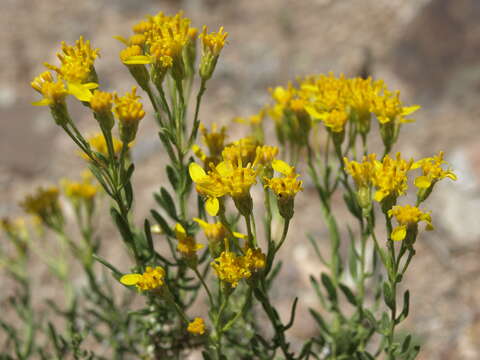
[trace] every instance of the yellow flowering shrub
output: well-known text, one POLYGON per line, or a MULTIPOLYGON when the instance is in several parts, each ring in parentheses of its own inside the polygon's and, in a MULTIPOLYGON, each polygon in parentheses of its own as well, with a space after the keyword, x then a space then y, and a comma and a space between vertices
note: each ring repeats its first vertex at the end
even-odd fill
POLYGON ((420 107, 403 104, 399 91, 390 90, 383 80, 328 74, 308 76, 269 90, 271 100, 252 115, 233 119, 248 126, 248 135, 236 140, 228 126, 202 124, 199 114, 203 98, 229 36, 222 26, 212 33, 203 25, 200 32, 182 12, 171 16, 161 12, 136 22, 129 37, 116 37, 124 46, 118 57, 136 84, 124 96, 104 91, 94 66, 101 52, 82 37, 71 46, 63 42, 58 56, 60 66, 45 64, 48 70, 35 77, 30 86, 43 97, 33 105, 47 106, 53 120, 77 147, 89 169, 81 181, 64 179, 60 185, 37 189, 19 204, 35 221, 35 226, 57 241, 58 254, 45 253, 37 244, 31 224, 2 218, 0 227, 14 247, 14 257, 0 251, 0 265, 19 286, 19 300, 13 307, 24 327, 21 333, 14 324, 0 320, 8 339, 5 358, 67 359, 177 359, 189 357, 194 349, 206 360, 243 359, 406 359, 414 359, 420 348, 410 342, 411 334, 400 343, 396 328, 408 317, 410 292, 404 292, 402 309, 399 300, 400 286, 415 254, 420 222, 432 231, 432 214, 421 209, 438 181, 457 178, 444 159, 443 153, 414 161, 399 153, 390 155, 403 127, 420 107), (328 240, 308 237, 320 262, 318 274, 311 274, 312 293, 319 299, 309 310, 318 329, 300 346, 292 346, 289 331, 295 320, 297 304, 306 301, 297 297, 292 303, 289 320, 280 314, 272 290, 285 279, 278 256, 287 240, 301 243, 307 237, 294 221, 296 198, 318 201, 318 217, 328 232, 328 240), (153 195, 155 206, 141 224, 135 211, 134 161, 128 152, 145 121, 154 121, 158 126, 167 179, 153 195), (64 321, 49 321, 35 312, 27 261, 32 254, 40 257, 65 288, 65 306, 50 305, 64 321), (66 99, 71 95, 80 102, 99 131, 89 138, 79 129, 66 99), (114 225, 110 241, 122 242, 125 255, 117 258, 100 250, 107 246, 97 228, 110 217, 114 225), (350 216, 337 217, 336 199, 343 198, 350 216), (368 150, 374 136, 382 140, 383 148, 373 154, 368 150), (270 119, 275 130, 275 140, 263 131, 270 119), (72 281, 73 270, 87 279, 82 285, 72 281), (196 316, 200 300, 206 303, 205 317, 196 316), (410 205, 407 196, 413 187, 416 191, 416 201, 410 205), (305 188, 314 191, 318 197, 301 193, 305 188), (330 246, 329 256, 324 255, 323 246, 330 246), (69 258, 79 262, 72 267, 69 258))

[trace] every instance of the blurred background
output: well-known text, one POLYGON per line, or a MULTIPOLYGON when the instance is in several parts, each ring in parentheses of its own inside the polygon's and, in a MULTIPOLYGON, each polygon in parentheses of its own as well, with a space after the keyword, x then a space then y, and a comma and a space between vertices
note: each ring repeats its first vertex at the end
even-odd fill
MULTIPOLYGON (((201 112, 202 122, 229 124, 234 116, 250 116, 269 100, 268 87, 285 84, 297 76, 332 71, 350 76, 367 75, 384 79, 390 89, 400 89, 405 104, 419 104, 423 108, 415 114, 416 123, 404 126, 395 151, 400 150, 408 157, 430 156, 442 149, 460 179, 456 182, 443 181, 427 204, 432 213, 436 232, 420 234, 415 260, 404 283, 412 290, 411 315, 407 325, 423 345, 419 359, 480 359, 480 353, 480 162, 480 21, 480 0, 238 0, 234 1, 218 0, 0 0, 0 115, 2 123, 0 134, 0 216, 21 214, 17 202, 39 185, 51 184, 66 176, 77 177, 84 165, 73 144, 56 126, 45 108, 35 108, 29 104, 39 98, 28 83, 40 72, 44 61, 53 62, 62 40, 72 44, 81 34, 100 50, 101 58, 95 64, 104 88, 121 92, 129 90, 133 82, 124 66, 117 60, 122 44, 111 38, 115 35, 128 36, 132 25, 146 15, 162 11, 171 15, 182 8, 197 28, 206 23, 214 31, 222 24, 229 33, 229 43, 223 51, 214 78, 210 81, 201 112)), ((296 222, 288 240, 288 260, 276 291, 280 309, 288 310, 294 296, 300 296, 301 304, 296 324, 290 332, 291 338, 300 340, 314 334, 315 328, 308 314, 308 307, 317 305, 308 283, 308 275, 322 271, 303 233, 308 230, 320 235, 327 233, 317 220, 316 205, 308 202, 310 189, 307 182, 306 191, 298 196, 296 222)), ((156 135, 156 125, 148 117, 143 121, 133 156, 138 165, 135 177, 136 197, 136 216, 140 222, 154 205, 151 195, 164 179, 161 148, 156 135)), ((109 244, 103 256, 121 265, 123 251, 111 225, 109 215, 99 221, 109 244)), ((95 132, 96 124, 86 112, 78 111, 76 120, 86 132, 95 132)), ((51 297, 56 288, 49 286, 48 271, 37 265, 45 297, 51 297)), ((241 137, 232 133, 231 140, 241 137)))

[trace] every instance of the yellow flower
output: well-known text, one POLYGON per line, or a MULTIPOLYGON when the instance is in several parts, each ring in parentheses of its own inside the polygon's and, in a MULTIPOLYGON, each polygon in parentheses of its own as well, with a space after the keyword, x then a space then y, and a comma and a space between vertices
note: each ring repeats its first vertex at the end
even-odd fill
POLYGON ((389 91, 385 90, 383 96, 377 96, 372 102, 370 111, 375 114, 380 124, 385 124, 390 122, 403 123, 413 122, 414 120, 410 119, 406 119, 405 116, 409 115, 418 110, 421 106, 416 105, 408 107, 404 107, 399 98, 400 94, 399 90, 393 93, 389 91))
POLYGON ((344 132, 345 128, 345 125, 348 119, 348 115, 345 110, 338 110, 336 109, 331 112, 327 114, 323 120, 324 125, 333 132, 335 133, 339 133, 344 132))
POLYGON ((160 287, 164 284, 164 280, 165 272, 163 268, 159 266, 154 268, 147 266, 146 271, 142 274, 133 273, 124 275, 120 278, 120 282, 125 285, 130 286, 135 285, 139 291, 147 291, 156 289, 160 287))
POLYGON ((243 256, 243 260, 244 266, 250 270, 251 272, 255 272, 259 270, 264 268, 266 264, 266 257, 259 248, 253 249, 249 248, 245 251, 245 255, 243 256))
POLYGON ((210 242, 219 242, 223 240, 227 235, 228 234, 227 230, 223 224, 219 222, 210 224, 198 218, 194 218, 193 220, 198 223, 205 233, 205 235, 210 242))
POLYGON ((96 82, 96 77, 94 67, 94 61, 99 55, 98 49, 91 49, 89 41, 84 41, 82 36, 76 41, 75 46, 70 46, 62 41, 62 53, 56 53, 62 65, 58 67, 46 63, 47 68, 57 72, 61 79, 67 81, 68 92, 81 101, 90 101, 92 95, 90 90, 94 89, 99 86, 96 82))
POLYGON ((255 159, 253 163, 253 165, 270 166, 274 160, 277 155, 279 151, 278 147, 274 146, 262 145, 264 146, 257 146, 255 159))
POLYGON ((393 208, 388 211, 388 217, 395 217, 399 225, 392 230, 391 236, 392 240, 396 241, 400 241, 405 239, 409 230, 416 232, 420 221, 426 221, 426 230, 433 230, 430 213, 424 213, 417 207, 409 205, 403 206, 393 206, 393 208))
POLYGON ((39 101, 33 103, 33 105, 40 106, 50 106, 58 104, 64 104, 65 98, 68 94, 65 88, 63 81, 60 80, 54 81, 52 74, 49 71, 45 71, 38 76, 31 82, 31 86, 43 96, 43 99, 39 101))
MULTIPOLYGON (((189 165, 189 173, 192 180, 196 185, 197 192, 202 195, 208 197, 205 205, 207 212, 212 216, 216 216, 219 210, 219 201, 218 199, 226 194, 226 190, 220 179, 218 168, 216 171, 210 171, 208 175, 202 167, 194 162, 189 165)), ((217 165, 220 170, 221 168, 217 165)))
POLYGON ((396 198, 401 195, 405 194, 408 187, 407 182, 407 172, 412 168, 413 160, 407 161, 401 158, 401 154, 397 152, 396 159, 392 159, 389 155, 385 156, 382 162, 378 161, 375 162, 375 175, 373 179, 373 182, 377 190, 375 194, 374 199, 379 202, 383 201, 385 198, 390 197, 396 198))
POLYGON ((93 111, 99 114, 105 114, 110 113, 113 105, 113 97, 111 93, 95 90, 92 97, 90 101, 90 105, 93 111))
POLYGON ((193 334, 198 335, 203 335, 205 332, 205 324, 203 319, 199 317, 196 317, 193 321, 188 324, 187 331, 193 334))
POLYGON ((227 136, 226 131, 226 127, 222 126, 219 131, 216 123, 213 123, 210 132, 208 130, 203 124, 200 124, 200 131, 202 135, 202 139, 205 145, 208 147, 209 151, 210 158, 215 159, 220 159, 223 150, 225 146, 225 141, 227 136))
MULTIPOLYGON (((102 133, 98 133, 86 139, 89 144, 90 148, 97 152, 101 153, 103 156, 108 157, 108 149, 106 141, 102 133)), ((119 154, 121 150, 122 146, 122 142, 116 137, 112 137, 113 146, 115 154, 119 154)), ((80 155, 86 160, 90 160, 87 154, 81 152, 80 155)))
POLYGON ((175 231, 176 237, 178 241, 177 250, 182 253, 186 257, 195 257, 196 253, 199 249, 203 248, 203 244, 197 244, 193 236, 189 236, 183 226, 178 222, 175 227, 175 231))
POLYGON ((121 61, 125 64, 128 65, 133 65, 146 64, 150 63, 150 58, 146 56, 143 55, 143 51, 141 47, 138 45, 131 45, 122 50, 121 51, 119 56, 121 61))
POLYGON ((218 56, 226 43, 226 39, 229 33, 224 32, 224 28, 221 26, 218 32, 214 32, 207 34, 208 29, 207 26, 203 26, 202 32, 199 36, 203 44, 204 52, 209 52, 214 56, 218 56))
POLYGON ((457 180, 457 176, 450 169, 444 170, 442 167, 443 164, 447 164, 443 159, 444 154, 441 150, 437 156, 422 159, 416 162, 412 165, 412 169, 421 168, 423 174, 415 179, 415 186, 421 189, 428 189, 439 180, 446 178, 449 178, 453 180, 457 180))
POLYGON ((42 222, 48 226, 52 227, 56 227, 64 223, 59 201, 59 188, 52 186, 45 189, 41 187, 37 189, 35 193, 27 196, 20 204, 24 211, 41 219, 42 222))
POLYGON ((362 162, 351 161, 344 157, 345 170, 353 179, 357 188, 357 189, 364 188, 369 188, 372 184, 375 176, 375 172, 377 165, 376 154, 369 154, 368 156, 364 156, 362 162))
POLYGON ((234 253, 229 251, 223 251, 211 264, 217 276, 220 280, 229 283, 234 289, 238 284, 241 279, 248 278, 252 275, 251 271, 246 267, 242 256, 238 256, 234 253))
POLYGON ((256 150, 259 145, 255 138, 251 137, 246 137, 238 140, 227 146, 223 149, 222 154, 223 160, 236 164, 240 161, 244 164, 254 163, 256 156, 256 150))
POLYGON ((278 178, 264 178, 265 186, 271 189, 279 199, 285 200, 293 198, 298 192, 303 190, 302 181, 297 180, 300 175, 298 174, 290 174, 292 175, 285 176, 278 178))
POLYGON ((114 99, 115 105, 113 110, 120 123, 120 137, 122 141, 127 144, 133 141, 136 135, 138 128, 139 121, 145 116, 142 103, 138 101, 139 97, 136 93, 136 87, 134 86, 131 93, 126 93, 123 97, 119 97, 116 93, 114 99))
POLYGON ((76 182, 66 179, 61 180, 61 184, 67 197, 73 200, 85 200, 89 201, 94 198, 98 191, 98 187, 92 184, 88 180, 81 182, 76 182))

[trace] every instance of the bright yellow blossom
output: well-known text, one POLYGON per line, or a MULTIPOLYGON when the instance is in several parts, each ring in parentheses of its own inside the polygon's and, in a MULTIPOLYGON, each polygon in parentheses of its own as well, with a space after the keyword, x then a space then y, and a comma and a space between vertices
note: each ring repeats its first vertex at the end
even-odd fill
POLYGON ((255 249, 249 248, 245 251, 245 255, 243 257, 243 262, 245 267, 248 268, 251 272, 255 272, 264 268, 266 264, 266 258, 265 254, 262 253, 261 249, 257 248, 255 249))
POLYGON ((412 169, 421 168, 423 174, 415 179, 415 186, 421 189, 427 189, 431 187, 437 181, 445 178, 449 178, 453 180, 457 180, 457 176, 450 169, 444 170, 442 167, 443 164, 447 164, 443 159, 444 153, 439 151, 439 154, 432 157, 422 159, 416 162, 412 165, 412 169))
POLYGON ((198 218, 194 218, 193 220, 198 223, 203 230, 204 230, 206 238, 211 242, 218 242, 223 241, 223 240, 227 235, 228 234, 227 230, 223 224, 219 222, 215 223, 208 223, 198 218))
POLYGON ((405 194, 408 187, 407 182, 407 172, 412 168, 413 160, 408 161, 401 158, 401 154, 397 153, 395 160, 388 155, 386 155, 382 162, 376 160, 375 167, 376 167, 373 182, 377 190, 375 194, 374 199, 379 202, 383 201, 385 198, 390 197, 396 198, 401 195, 405 194))
POLYGON ((43 99, 39 101, 33 103, 33 105, 40 106, 52 106, 56 104, 64 104, 65 98, 68 94, 67 90, 65 88, 63 81, 60 80, 54 81, 52 74, 48 71, 45 71, 34 79, 31 83, 31 86, 43 96, 43 99))
POLYGON ((345 125, 348 119, 348 115, 345 110, 337 110, 335 109, 326 116, 323 120, 324 125, 333 132, 336 133, 340 133, 344 132, 345 128, 345 125))
POLYGON ((418 110, 421 106, 416 105, 408 107, 404 107, 399 98, 400 94, 399 90, 393 93, 389 91, 385 90, 383 96, 378 96, 372 101, 371 110, 372 113, 375 114, 380 124, 385 124, 390 122, 403 123, 413 122, 414 120, 410 119, 406 119, 405 116, 409 115, 418 110))
POLYGON ((278 147, 274 146, 262 145, 264 146, 257 146, 256 150, 256 154, 254 162, 253 161, 254 166, 259 165, 263 166, 267 166, 271 165, 277 155, 279 151, 278 147))
POLYGON ((357 189, 364 188, 368 188, 372 185, 375 175, 375 171, 378 166, 377 165, 376 154, 370 154, 363 157, 362 162, 351 161, 344 157, 345 170, 353 179, 357 188, 357 189))
POLYGON ((189 165, 189 173, 192 180, 196 185, 197 192, 202 195, 207 197, 205 205, 207 212, 212 216, 216 216, 220 206, 218 198, 220 198, 226 194, 226 190, 221 180, 220 170, 222 170, 222 167, 218 165, 214 169, 216 171, 210 171, 208 175, 202 167, 194 162, 189 165))
POLYGON ((135 285, 139 291, 145 291, 154 290, 162 286, 164 283, 165 270, 162 267, 158 266, 154 268, 147 265, 146 271, 142 274, 135 273, 123 275, 120 279, 121 283, 128 286, 132 286, 135 285))
POLYGON ((73 200, 84 200, 91 201, 98 192, 98 186, 93 185, 89 181, 77 182, 72 181, 67 179, 62 179, 61 184, 67 197, 73 200))
POLYGON ((234 289, 238 284, 241 279, 248 278, 252 275, 251 271, 247 268, 245 266, 242 256, 239 256, 234 253, 230 251, 223 251, 211 264, 217 276, 220 280, 229 283, 234 289))
POLYGON ((228 33, 224 32, 224 28, 221 26, 218 32, 214 32, 207 34, 208 29, 207 26, 203 26, 202 32, 199 36, 202 42, 205 52, 210 52, 214 56, 218 56, 223 48, 225 44, 228 33))
POLYGON ((120 123, 120 137, 123 143, 127 144, 133 141, 136 135, 138 128, 139 121, 145 116, 142 103, 138 101, 139 97, 136 93, 136 89, 135 85, 132 89, 131 93, 126 93, 122 98, 115 94, 114 99, 115 106, 114 106, 113 110, 120 123))
POLYGON ((205 324, 203 319, 199 317, 196 317, 193 321, 188 324, 187 331, 193 334, 198 335, 203 335, 205 332, 205 324))
POLYGON ((188 235, 184 227, 180 223, 176 223, 175 230, 176 237, 178 241, 177 250, 182 253, 186 257, 195 257, 196 253, 199 249, 203 248, 203 244, 197 244, 193 236, 188 235))
POLYGON ((89 41, 85 41, 82 36, 76 41, 75 46, 70 46, 62 41, 62 53, 56 53, 62 65, 58 67, 46 63, 45 65, 50 69, 58 73, 59 77, 67 82, 68 92, 81 101, 90 101, 92 95, 90 90, 97 88, 96 77, 94 67, 94 61, 99 55, 98 49, 91 48, 89 41))
POLYGON ((254 163, 256 157, 256 153, 258 145, 259 145, 255 138, 251 137, 246 137, 235 141, 223 149, 222 154, 223 160, 236 164, 240 161, 244 164, 254 163))
POLYGON ((400 241, 405 239, 409 230, 416 232, 418 228, 418 223, 422 221, 426 222, 426 230, 433 230, 430 213, 424 213, 417 207, 409 205, 403 206, 393 206, 393 208, 388 211, 388 216, 396 219, 399 225, 393 229, 391 235, 391 239, 395 241, 400 241))

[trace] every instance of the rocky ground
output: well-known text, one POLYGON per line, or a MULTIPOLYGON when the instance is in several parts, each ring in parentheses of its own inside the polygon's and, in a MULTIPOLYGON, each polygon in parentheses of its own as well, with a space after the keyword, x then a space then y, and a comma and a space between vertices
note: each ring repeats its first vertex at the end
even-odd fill
MULTIPOLYGON (((201 115, 205 122, 228 123, 233 117, 252 114, 268 99, 267 87, 285 83, 296 76, 331 71, 353 75, 365 72, 384 79, 390 88, 399 88, 406 102, 422 104, 416 124, 406 126, 397 148, 409 156, 426 156, 444 149, 459 178, 458 182, 439 184, 435 198, 430 203, 437 231, 421 235, 415 261, 405 282, 414 294, 411 301, 412 315, 408 325, 424 345, 419 359, 480 359, 480 261, 480 221, 480 146, 477 141, 480 128, 478 99, 480 91, 480 3, 476 0, 265 0, 261 1, 179 0, 175 1, 87 0, 74 2, 67 0, 2 0, 0 16, 0 115, 2 123, 0 134, 0 216, 19 212, 17 201, 38 185, 52 183, 65 176, 76 176, 83 163, 74 153, 74 147, 52 122, 46 110, 30 106, 36 95, 29 86, 30 79, 42 69, 42 61, 53 61, 61 39, 71 43, 82 34, 102 50, 97 70, 105 87, 124 92, 133 84, 117 57, 120 46, 111 36, 128 34, 130 25, 146 14, 161 11, 171 13, 183 8, 196 25, 207 24, 213 28, 223 25, 229 33, 229 44, 224 51, 215 79, 211 81, 201 115)), ((291 331, 292 338, 301 339, 314 333, 306 307, 315 305, 307 284, 308 274, 321 271, 313 257, 304 236, 297 231, 289 240, 291 255, 286 264, 289 288, 278 288, 279 307, 287 309, 294 295, 300 294, 302 302, 298 324, 291 331)), ((136 213, 140 221, 154 205, 150 195, 164 178, 161 165, 163 156, 156 139, 154 122, 147 119, 143 121, 134 155, 139 166, 135 185, 138 192, 136 213)), ((310 188, 298 199, 297 229, 305 229, 324 234, 323 226, 316 224, 316 205, 308 201, 310 188)), ((95 124, 78 109, 78 121, 82 129, 94 132, 95 124)), ((105 256, 121 253, 121 249, 112 244, 105 256)), ((44 286, 44 292, 54 291, 54 287, 44 286)))

